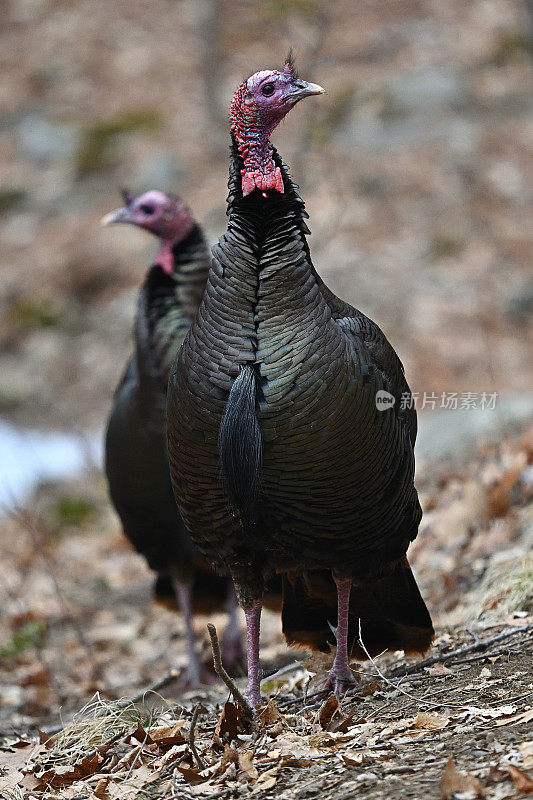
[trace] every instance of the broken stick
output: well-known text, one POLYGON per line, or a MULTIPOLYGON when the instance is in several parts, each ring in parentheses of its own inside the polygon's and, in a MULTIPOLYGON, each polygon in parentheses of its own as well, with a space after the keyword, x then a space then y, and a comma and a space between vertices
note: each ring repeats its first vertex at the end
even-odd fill
POLYGON ((213 663, 215 672, 225 684, 235 699, 242 709, 246 717, 251 720, 254 720, 256 716, 253 708, 237 687, 224 668, 222 664, 220 646, 215 626, 208 622, 207 628, 210 638, 213 657, 213 663))

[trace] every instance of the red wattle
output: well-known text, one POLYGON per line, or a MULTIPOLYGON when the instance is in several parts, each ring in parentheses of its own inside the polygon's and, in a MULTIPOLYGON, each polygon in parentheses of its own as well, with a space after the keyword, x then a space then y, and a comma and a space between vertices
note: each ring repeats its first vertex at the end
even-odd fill
POLYGON ((273 169, 265 173, 259 169, 250 171, 245 170, 241 170, 242 180, 242 186, 243 196, 247 196, 256 188, 264 192, 273 189, 284 194, 284 186, 281 171, 278 166, 273 169))
POLYGON ((247 196, 257 188, 264 193, 269 190, 275 190, 284 194, 284 185, 280 168, 275 166, 272 156, 272 150, 268 141, 268 133, 261 121, 260 111, 255 101, 246 88, 246 84, 242 84, 234 95, 230 110, 231 128, 237 144, 245 168, 241 170, 243 196, 247 196))
POLYGON ((153 263, 159 266, 165 273, 169 275, 173 273, 175 266, 174 258, 171 243, 162 241, 160 248, 153 263))

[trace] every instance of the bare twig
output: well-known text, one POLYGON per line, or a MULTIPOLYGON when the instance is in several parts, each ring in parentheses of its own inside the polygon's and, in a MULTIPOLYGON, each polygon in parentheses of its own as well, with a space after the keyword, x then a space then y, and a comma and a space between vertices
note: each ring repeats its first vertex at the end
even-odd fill
POLYGON ((204 770, 205 765, 197 750, 195 743, 195 730, 198 718, 201 709, 201 705, 199 702, 195 707, 190 725, 188 740, 188 744, 194 759, 200 770, 204 770))
POLYGON ((281 678, 291 673, 299 670, 306 671, 306 669, 302 663, 297 661, 278 668, 274 668, 270 670, 264 670, 261 681, 281 678))
POLYGON ((479 643, 480 639, 476 632, 471 630, 468 628, 466 629, 468 633, 472 638, 474 643, 479 643))
POLYGON ((256 717, 255 712, 248 701, 239 690, 222 665, 220 646, 215 626, 208 622, 207 628, 210 638, 213 657, 214 668, 216 673, 226 685, 237 702, 241 707, 246 717, 253 721, 256 717))
POLYGON ((399 692, 417 703, 421 702, 419 699, 407 692, 398 685, 393 683, 392 681, 383 674, 368 651, 362 639, 361 620, 359 617, 358 624, 358 642, 365 654, 372 664, 380 677, 386 683, 399 692))
POLYGON ((388 674, 388 678, 393 678, 400 677, 417 672, 426 667, 438 663, 444 663, 475 651, 488 649, 493 644, 508 639, 521 633, 528 633, 533 630, 533 624, 523 626, 505 631, 488 639, 482 640, 447 653, 440 653, 417 662, 407 667, 401 666, 392 670, 388 674))

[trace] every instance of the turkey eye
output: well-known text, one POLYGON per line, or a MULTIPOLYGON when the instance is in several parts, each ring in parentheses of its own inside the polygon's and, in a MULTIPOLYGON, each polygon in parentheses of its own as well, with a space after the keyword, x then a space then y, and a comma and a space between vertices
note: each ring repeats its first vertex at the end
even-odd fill
POLYGON ((262 94, 265 96, 270 96, 274 93, 275 89, 275 87, 273 83, 266 83, 262 88, 262 94))
POLYGON ((141 204, 139 207, 142 212, 147 215, 152 215, 154 212, 154 207, 150 205, 146 204, 141 204))

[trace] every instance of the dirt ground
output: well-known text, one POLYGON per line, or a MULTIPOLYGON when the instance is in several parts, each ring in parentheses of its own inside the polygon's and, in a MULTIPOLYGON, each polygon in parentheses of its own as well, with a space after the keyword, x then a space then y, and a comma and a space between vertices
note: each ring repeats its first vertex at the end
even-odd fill
MULTIPOLYGON (((8 770, 8 779, 0 778, 0 787, 16 781, 22 797, 65 798, 173 798, 195 796, 231 798, 239 796, 317 798, 333 792, 335 797, 393 798, 513 798, 533 791, 533 780, 527 770, 533 766, 531 657, 533 624, 529 621, 501 642, 501 627, 484 631, 483 637, 495 642, 480 653, 464 654, 472 644, 472 636, 443 634, 435 642, 435 651, 445 653, 453 646, 463 645, 462 653, 418 669, 403 680, 382 680, 370 667, 362 672, 363 692, 338 701, 331 697, 325 701, 302 695, 301 686, 309 676, 304 667, 277 681, 278 687, 256 721, 250 723, 236 706, 213 692, 196 693, 196 724, 188 708, 147 698, 143 707, 93 702, 64 731, 37 745, 27 736, 11 739, 1 757, 8 770), (191 727, 194 732, 194 752, 190 743, 191 727)), ((309 662, 307 666, 321 675, 320 666, 309 662)), ((404 670, 403 660, 395 672, 404 670)))
MULTIPOLYGON (((251 727, 240 713, 235 721, 226 707, 226 734, 214 733, 228 695, 218 679, 206 689, 183 691, 178 680, 169 680, 170 670, 183 668, 186 656, 181 619, 172 610, 151 603, 152 574, 125 542, 107 502, 102 478, 41 488, 31 508, 11 519, 2 540, 0 687, 0 729, 6 773, 0 779, 0 787, 16 784, 19 797, 183 797, 196 795, 230 797, 252 792, 261 799, 273 796, 312 798, 333 790, 336 797, 449 797, 441 781, 467 781, 460 797, 512 798, 531 765, 532 673, 532 564, 531 560, 533 429, 495 446, 481 445, 466 465, 436 464, 418 481, 425 514, 422 530, 411 551, 411 560, 436 624, 437 635, 427 665, 404 661, 401 653, 386 654, 360 667, 364 693, 343 698, 338 709, 313 696, 324 678, 327 661, 285 648, 276 616, 265 612, 262 634, 263 695, 272 702, 264 720, 251 727), (191 711, 200 702, 201 710, 195 735, 204 768, 199 769, 186 742, 191 711), (451 768, 441 777, 450 757, 459 771, 473 775, 459 780, 451 768), (172 728, 158 740, 150 735, 150 729, 172 728), (135 708, 119 698, 140 698, 135 708), (64 731, 36 745, 64 724, 64 731), (98 755, 90 764, 83 761, 96 750, 98 755), (159 682, 156 695, 147 690, 159 682)), ((206 664, 212 660, 203 618, 196 618, 206 664)), ((222 615, 212 619, 221 633, 225 621, 222 615)))

